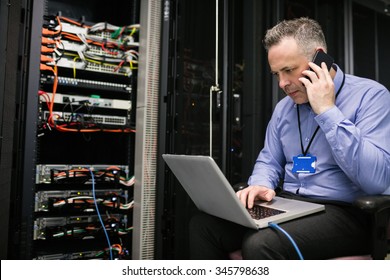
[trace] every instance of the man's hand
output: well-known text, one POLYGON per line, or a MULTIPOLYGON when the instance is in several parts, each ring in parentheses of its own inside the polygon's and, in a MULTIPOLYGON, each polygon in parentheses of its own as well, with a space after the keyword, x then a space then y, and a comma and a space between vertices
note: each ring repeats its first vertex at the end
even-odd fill
POLYGON ((258 200, 271 201, 275 195, 275 191, 264 186, 248 186, 248 187, 244 189, 237 192, 236 194, 244 206, 248 208, 252 208, 255 200, 258 200))
POLYGON ((309 66, 313 71, 307 69, 301 73, 309 78, 303 77, 299 78, 306 88, 307 93, 310 104, 313 110, 316 114, 320 114, 332 108, 335 104, 334 83, 325 63, 323 62, 320 67, 312 62, 309 62, 309 66))

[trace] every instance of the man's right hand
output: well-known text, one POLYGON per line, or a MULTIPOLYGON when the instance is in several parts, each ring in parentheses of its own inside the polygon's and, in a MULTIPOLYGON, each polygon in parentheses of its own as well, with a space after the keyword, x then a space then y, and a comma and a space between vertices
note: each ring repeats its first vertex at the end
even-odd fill
POLYGON ((271 201, 275 195, 275 191, 271 189, 264 186, 255 186, 253 185, 237 192, 236 194, 240 200, 243 205, 249 209, 253 207, 255 199, 256 200, 271 201))

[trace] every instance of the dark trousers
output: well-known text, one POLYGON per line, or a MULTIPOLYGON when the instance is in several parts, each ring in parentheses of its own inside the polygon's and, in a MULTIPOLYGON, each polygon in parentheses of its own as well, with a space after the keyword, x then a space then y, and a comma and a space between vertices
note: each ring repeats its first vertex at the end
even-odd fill
MULTIPOLYGON (((304 259, 330 259, 345 256, 365 255, 369 253, 370 227, 369 219, 361 211, 350 206, 326 204, 325 211, 279 224, 292 238, 296 243, 304 259)), ((231 252, 241 249, 243 259, 300 259, 291 242, 283 233, 276 229, 268 228, 257 230, 250 229, 228 221, 204 213, 200 213, 193 217, 190 223, 190 259, 228 259, 231 252)))

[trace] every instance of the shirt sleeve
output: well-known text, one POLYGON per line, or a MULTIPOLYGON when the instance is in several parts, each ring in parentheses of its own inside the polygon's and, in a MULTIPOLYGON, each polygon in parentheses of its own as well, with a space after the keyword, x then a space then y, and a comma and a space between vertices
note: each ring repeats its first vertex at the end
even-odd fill
POLYGON ((353 122, 349 119, 347 119, 337 106, 315 117, 317 122, 323 131, 330 146, 335 160, 346 175, 367 194, 382 194, 390 185, 390 95, 388 91, 384 89, 374 94, 367 94, 356 111, 356 116, 353 122))
POLYGON ((282 178, 284 173, 285 157, 281 145, 280 141, 275 140, 279 139, 277 126, 279 117, 278 119, 277 113, 274 113, 267 127, 264 145, 264 148, 260 152, 256 161, 252 174, 249 178, 248 185, 254 185, 265 186, 269 188, 274 189, 278 185, 280 178, 282 178))

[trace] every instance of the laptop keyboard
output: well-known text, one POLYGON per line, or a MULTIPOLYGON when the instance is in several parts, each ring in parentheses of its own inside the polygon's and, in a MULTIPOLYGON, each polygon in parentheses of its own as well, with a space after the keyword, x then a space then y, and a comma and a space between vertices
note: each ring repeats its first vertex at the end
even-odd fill
POLYGON ((252 218, 257 220, 262 219, 279 214, 284 213, 285 213, 285 211, 274 209, 258 205, 254 205, 253 208, 249 209, 247 209, 252 218))

